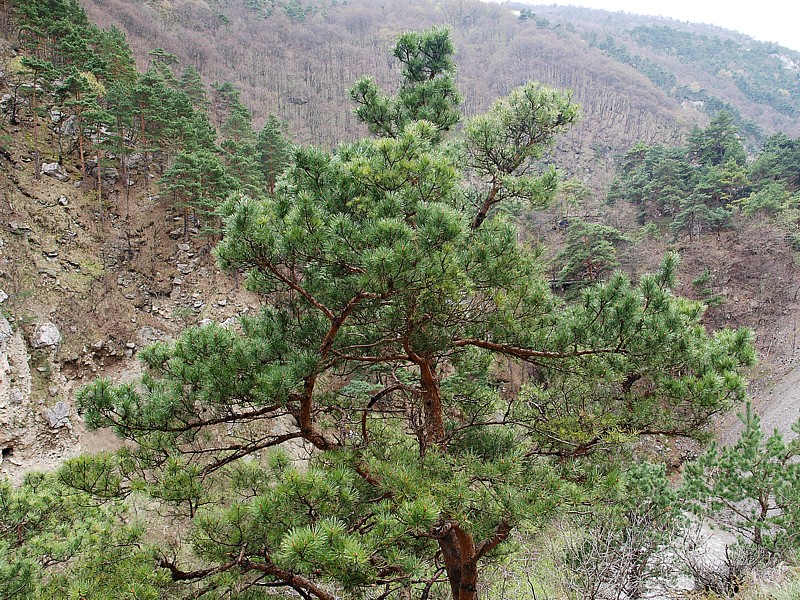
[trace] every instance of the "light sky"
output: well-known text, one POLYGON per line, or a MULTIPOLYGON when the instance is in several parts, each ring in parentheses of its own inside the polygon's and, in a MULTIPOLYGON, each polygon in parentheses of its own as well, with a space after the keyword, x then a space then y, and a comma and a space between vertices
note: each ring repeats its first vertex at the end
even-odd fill
POLYGON ((521 0, 525 3, 535 5, 561 4, 616 11, 623 11, 637 14, 667 17, 683 21, 712 24, 740 32, 762 41, 775 42, 800 52, 800 3, 795 0, 652 0, 648 1, 624 0, 521 0))

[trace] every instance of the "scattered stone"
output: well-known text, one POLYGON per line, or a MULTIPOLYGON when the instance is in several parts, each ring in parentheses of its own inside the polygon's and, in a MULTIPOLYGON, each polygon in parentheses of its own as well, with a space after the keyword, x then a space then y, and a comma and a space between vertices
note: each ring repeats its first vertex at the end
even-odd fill
POLYGON ((2 303, 6 300, 7 300, 9 296, 8 295, 4 290, 0 289, 0 303, 2 303))
POLYGON ((58 395, 59 389, 57 386, 51 386, 48 388, 48 392, 51 397, 55 397, 58 395))
POLYGON ((199 327, 205 327, 215 323, 212 319, 208 318, 203 318, 198 324, 199 327))
POLYGON ((49 321, 38 325, 34 331, 31 339, 31 343, 34 348, 43 348, 57 346, 62 340, 61 334, 57 326, 49 321))
POLYGON ((57 162, 52 163, 46 163, 42 164, 41 169, 41 173, 54 178, 61 182, 65 182, 69 180, 69 176, 62 170, 61 165, 57 162))
POLYGON ((194 309, 198 310, 203 308, 204 304, 203 302, 198 300, 194 302, 193 307, 194 309))
POLYGON ((131 349, 135 349, 136 345, 134 342, 127 342, 126 344, 126 348, 131 349))
POLYGON ((47 250, 43 251, 43 255, 47 258, 49 259, 53 259, 57 258, 59 254, 57 250, 53 249, 49 249, 51 250, 47 250))
POLYGON ((18 233, 31 231, 31 227, 29 225, 20 223, 15 221, 9 222, 9 229, 13 232, 18 233))
POLYGON ((19 405, 23 403, 24 398, 24 394, 22 390, 18 388, 13 388, 10 393, 10 400, 12 404, 19 405))
POLYGON ((190 245, 185 243, 182 243, 178 245, 178 249, 182 251, 187 252, 190 250, 190 245))
POLYGON ((236 327, 240 324, 238 317, 229 317, 229 318, 220 323, 221 327, 227 328, 228 329, 236 327))
POLYGON ((222 299, 217 301, 218 306, 223 307, 225 307, 227 304, 227 299, 222 299))
POLYGON ((58 198, 58 204, 62 206, 67 206, 68 204, 68 200, 66 196, 62 195, 58 198))
POLYGON ((63 427, 65 427, 71 431, 72 429, 72 424, 69 418, 70 412, 69 406, 65 401, 60 401, 51 408, 46 408, 41 412, 51 428, 56 429, 63 427))

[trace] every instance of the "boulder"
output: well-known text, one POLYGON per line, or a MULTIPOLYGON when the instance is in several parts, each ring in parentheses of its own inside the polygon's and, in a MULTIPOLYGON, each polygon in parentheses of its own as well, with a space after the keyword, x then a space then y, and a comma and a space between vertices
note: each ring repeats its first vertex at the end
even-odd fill
MULTIPOLYGON (((101 173, 101 177, 104 183, 111 185, 114 185, 117 181, 119 177, 119 173, 117 169, 113 167, 102 167, 101 173)), ((97 169, 96 164, 90 167, 87 161, 87 168, 89 168, 91 176, 95 178, 97 177, 97 169)))
POLYGON ((62 135, 71 136, 75 134, 76 128, 76 123, 77 119, 76 115, 72 115, 64 119, 63 115, 58 125, 55 129, 55 133, 62 135))
POLYGON ((145 347, 153 343, 170 339, 168 335, 164 331, 148 326, 144 326, 135 331, 134 336, 134 343, 140 347, 145 347))
POLYGON ((65 401, 60 401, 50 408, 44 408, 42 412, 43 416, 51 428, 56 429, 61 427, 65 427, 72 431, 72 424, 69 418, 70 412, 69 406, 65 401))
POLYGON ((69 180, 69 176, 62 170, 61 165, 57 162, 52 163, 43 163, 41 167, 41 173, 54 178, 61 182, 65 182, 69 180))
POLYGON ((55 324, 49 322, 38 324, 31 337, 31 345, 35 348, 47 348, 56 346, 60 343, 62 338, 59 330, 55 324))

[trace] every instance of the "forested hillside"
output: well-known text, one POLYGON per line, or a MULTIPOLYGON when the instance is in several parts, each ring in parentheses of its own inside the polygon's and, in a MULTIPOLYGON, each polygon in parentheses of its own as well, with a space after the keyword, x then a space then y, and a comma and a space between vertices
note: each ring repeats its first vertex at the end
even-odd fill
POLYGON ((56 598, 363 599, 639 598, 651 595, 712 594, 721 599, 796 596, 800 524, 800 441, 764 432, 747 389, 758 391, 795 360, 800 200, 800 140, 789 126, 797 97, 792 77, 763 77, 780 48, 739 54, 730 33, 665 26, 627 17, 502 7, 469 1, 372 4, 365 1, 96 2, 28 0, 1 5, 0 188, 0 470, 0 547, 0 597, 16 600, 56 598), (709 443, 721 416, 740 409, 743 432, 727 449, 709 443), (708 561, 699 521, 735 536, 724 553, 708 561), (711 87, 713 72, 730 86, 711 87))
POLYGON ((359 0, 346 3, 310 3, 314 9, 301 18, 280 7, 268 14, 253 8, 253 4, 236 0, 225 5, 128 2, 86 4, 90 14, 104 26, 116 25, 126 32, 141 67, 147 66, 148 52, 156 44, 177 55, 181 64, 195 64, 207 83, 230 82, 241 91, 244 103, 253 110, 256 124, 272 112, 287 121, 297 140, 331 146, 343 139, 353 139, 366 132, 353 116, 346 89, 364 73, 371 73, 382 86, 389 87, 396 81, 395 63, 385 60, 397 35, 406 29, 450 24, 457 53, 459 87, 471 93, 465 95, 464 113, 469 116, 486 110, 494 99, 529 79, 572 90, 584 118, 558 143, 566 164, 585 172, 588 178, 602 181, 615 149, 642 139, 652 142, 675 142, 700 115, 681 107, 633 69, 610 59, 571 32, 538 28, 533 21, 521 21, 507 9, 474 1, 408 4, 401 2, 376 3, 359 0))
POLYGON ((695 123, 703 124, 721 108, 732 112, 754 151, 765 135, 780 131, 792 136, 800 133, 793 111, 797 110, 798 53, 721 30, 698 30, 686 24, 579 9, 525 6, 527 13, 511 12, 510 7, 465 0, 421 3, 352 1, 348 2, 260 3, 235 0, 221 4, 211 2, 145 3, 134 0, 97 3, 85 2, 90 15, 104 26, 116 25, 126 32, 141 68, 147 65, 149 51, 159 45, 198 68, 207 84, 231 81, 242 93, 243 102, 253 110, 258 124, 271 112, 287 120, 299 141, 328 145, 363 134, 347 103, 346 88, 363 73, 372 73, 383 86, 393 82, 393 64, 384 60, 397 33, 443 23, 452 27, 457 53, 459 86, 470 92, 463 109, 468 116, 484 111, 496 97, 529 79, 572 90, 585 118, 559 144, 561 162, 592 181, 603 182, 613 153, 637 142, 670 143, 679 141, 695 123))

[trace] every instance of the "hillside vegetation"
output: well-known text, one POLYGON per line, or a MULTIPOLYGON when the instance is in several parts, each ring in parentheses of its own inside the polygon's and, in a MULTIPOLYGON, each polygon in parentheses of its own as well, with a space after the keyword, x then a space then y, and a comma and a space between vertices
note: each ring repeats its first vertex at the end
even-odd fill
MULTIPOLYGON (((688 574, 695 589, 727 598, 754 587, 757 577, 791 570, 800 546, 800 442, 764 433, 746 393, 759 348, 773 371, 794 357, 798 231, 800 140, 750 121, 756 104, 778 121, 791 114, 794 89, 775 96, 754 76, 734 93, 709 92, 694 106, 675 82, 653 67, 673 33, 650 36, 641 22, 614 34, 638 40, 635 50, 539 14, 467 2, 380 5, 364 2, 97 3, 99 27, 75 0, 31 0, 3 6, 0 183, 8 209, 1 216, 0 416, 8 426, 0 443, 15 483, 0 482, 0 596, 7 598, 409 598, 475 600, 480 597, 636 598, 688 574), (737 537, 719 565, 702 560, 689 512, 737 537), (731 448, 704 447, 718 416, 741 405, 743 433, 731 448), (84 428, 117 435, 84 454, 76 452, 84 428), (53 472, 22 476, 39 465, 53 472)), ((706 33, 688 32, 682 47, 717 48, 706 33)))

